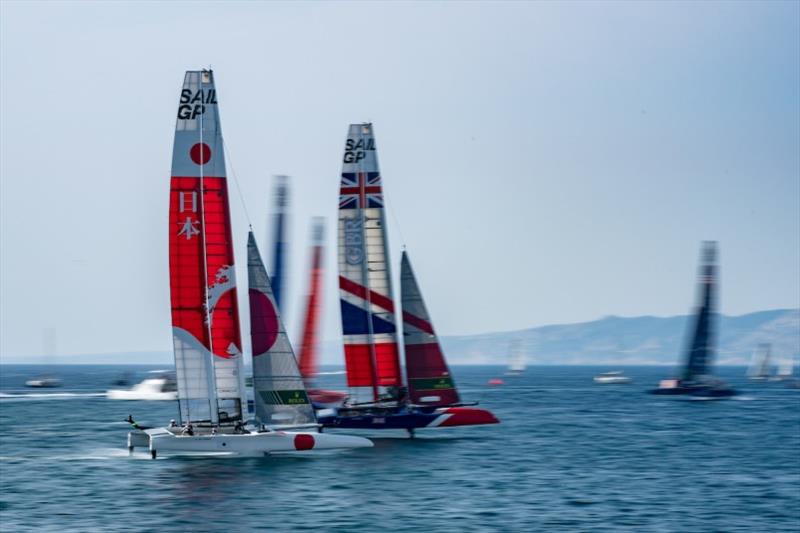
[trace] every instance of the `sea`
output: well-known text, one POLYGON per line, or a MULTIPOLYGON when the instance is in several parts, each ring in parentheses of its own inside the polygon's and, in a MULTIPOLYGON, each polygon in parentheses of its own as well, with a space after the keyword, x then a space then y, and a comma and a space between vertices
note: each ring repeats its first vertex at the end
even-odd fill
MULTIPOLYGON (((771 532, 800 530, 800 389, 789 388, 785 382, 748 382, 743 368, 721 367, 716 372, 743 393, 723 402, 647 395, 645 391, 673 373, 666 367, 621 367, 531 366, 519 377, 505 376, 503 367, 454 366, 453 372, 464 400, 476 401, 499 416, 500 425, 420 430, 412 441, 403 431, 360 433, 373 439, 375 448, 303 456, 243 457, 160 457, 154 461, 144 450, 129 456, 126 446, 129 413, 141 424, 161 425, 178 416, 176 401, 109 401, 103 394, 119 376, 131 371, 137 380, 158 367, 81 365, 50 367, 46 371, 64 380, 61 389, 27 390, 23 382, 42 373, 41 365, 1 365, 0 370, 0 528, 3 532, 46 531, 280 531, 455 531, 638 531, 746 531, 771 532), (595 385, 592 378, 596 373, 621 369, 634 380, 630 385, 595 385), (488 385, 491 378, 503 379, 503 385, 488 385)), ((321 375, 320 387, 345 388, 343 374, 321 375)))

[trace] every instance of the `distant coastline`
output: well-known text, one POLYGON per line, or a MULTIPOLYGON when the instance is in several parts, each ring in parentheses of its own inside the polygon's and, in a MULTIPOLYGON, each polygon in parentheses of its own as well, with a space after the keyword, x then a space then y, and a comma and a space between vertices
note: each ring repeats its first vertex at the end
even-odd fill
MULTIPOLYGON (((442 336, 441 340, 449 362, 453 365, 507 365, 510 344, 517 340, 525 349, 528 365, 581 365, 669 366, 677 364, 682 356, 684 337, 688 315, 668 317, 621 317, 611 316, 584 323, 539 326, 522 330, 457 336, 442 336)), ((753 349, 761 342, 771 342, 775 359, 800 356, 800 309, 778 309, 733 316, 721 315, 718 354, 715 363, 721 366, 743 366, 749 363, 753 349)), ((91 354, 76 354, 41 357, 16 357, 6 354, 0 355, 0 365, 21 364, 83 364, 156 365, 173 366, 171 350, 149 352, 139 351, 91 354)), ((322 364, 342 368, 343 359, 341 345, 337 339, 322 343, 322 364)))

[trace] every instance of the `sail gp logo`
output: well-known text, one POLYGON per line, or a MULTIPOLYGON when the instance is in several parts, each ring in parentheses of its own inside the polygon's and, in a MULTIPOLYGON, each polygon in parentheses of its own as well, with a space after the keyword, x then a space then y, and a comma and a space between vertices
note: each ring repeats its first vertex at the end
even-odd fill
POLYGON ((343 163, 357 163, 366 157, 366 151, 375 151, 374 138, 368 138, 366 139, 361 139, 357 140, 351 139, 347 139, 346 144, 343 163))
POLYGON ((351 265, 357 265, 362 263, 364 254, 363 249, 363 238, 362 223, 359 217, 351 219, 344 219, 344 230, 345 258, 347 263, 351 265))
POLYGON ((206 105, 217 105, 215 89, 193 91, 190 89, 183 89, 181 93, 180 104, 177 115, 178 119, 193 120, 198 116, 204 114, 206 110, 206 105))

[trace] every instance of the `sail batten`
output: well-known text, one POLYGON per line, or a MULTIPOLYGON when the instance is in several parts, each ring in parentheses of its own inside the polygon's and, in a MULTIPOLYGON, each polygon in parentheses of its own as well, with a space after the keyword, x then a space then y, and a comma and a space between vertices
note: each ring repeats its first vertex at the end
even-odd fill
POLYGON ((348 387, 354 388, 355 401, 365 400, 367 393, 374 401, 380 397, 382 387, 399 387, 402 382, 399 360, 383 202, 382 182, 378 165, 372 124, 351 124, 345 146, 340 186, 338 228, 338 259, 341 314, 348 387))
POLYGON ((250 232, 248 238, 248 281, 251 324, 251 336, 253 355, 253 383, 256 421, 267 426, 282 425, 299 425, 316 423, 316 418, 309 398, 274 296, 272 285, 259 252, 254 235, 250 232))
POLYGON ((457 404, 460 400, 453 378, 436 335, 427 309, 406 252, 404 250, 401 260, 401 303, 403 311, 403 335, 409 393, 411 400, 414 404, 441 406, 457 404))
POLYGON ((245 403, 243 370, 231 228, 223 146, 213 73, 209 71, 187 71, 180 96, 174 142, 170 192, 169 242, 170 250, 170 279, 173 337, 181 421, 186 422, 205 422, 216 423, 241 420, 245 403))

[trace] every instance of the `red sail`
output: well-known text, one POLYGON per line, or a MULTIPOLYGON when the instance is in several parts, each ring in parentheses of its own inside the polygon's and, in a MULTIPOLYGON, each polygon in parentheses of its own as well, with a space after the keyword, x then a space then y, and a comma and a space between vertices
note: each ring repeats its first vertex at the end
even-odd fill
POLYGON ((437 338, 406 252, 403 252, 401 262, 401 290, 403 314, 403 327, 406 365, 409 393, 412 402, 420 405, 441 406, 457 404, 460 400, 456 387, 437 338))
POLYGON ((307 380, 312 378, 318 373, 317 362, 317 350, 319 319, 321 304, 321 287, 323 271, 323 243, 324 223, 322 219, 316 219, 312 230, 313 234, 311 273, 303 331, 302 342, 299 353, 299 363, 301 375, 307 380))

